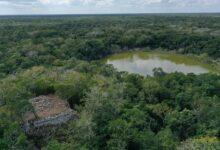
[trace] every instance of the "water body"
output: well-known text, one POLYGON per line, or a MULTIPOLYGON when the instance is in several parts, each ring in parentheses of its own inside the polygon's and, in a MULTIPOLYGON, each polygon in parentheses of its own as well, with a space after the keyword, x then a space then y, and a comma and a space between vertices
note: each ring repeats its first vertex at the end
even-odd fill
POLYGON ((181 72, 185 74, 191 73, 198 74, 196 75, 211 72, 216 72, 216 66, 204 63, 196 57, 177 54, 168 53, 164 52, 127 52, 129 53, 124 53, 113 55, 107 58, 106 61, 107 64, 111 64, 119 71, 126 71, 130 73, 137 73, 143 75, 148 75, 153 76, 153 69, 156 68, 162 68, 165 72, 169 73, 176 72, 181 72))

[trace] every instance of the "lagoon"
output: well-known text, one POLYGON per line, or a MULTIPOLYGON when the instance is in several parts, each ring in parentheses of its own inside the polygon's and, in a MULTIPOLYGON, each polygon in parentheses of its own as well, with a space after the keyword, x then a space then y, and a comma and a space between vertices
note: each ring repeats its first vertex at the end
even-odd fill
POLYGON ((165 52, 158 52, 153 51, 145 52, 135 51, 133 52, 129 52, 112 55, 105 60, 107 64, 111 64, 112 65, 119 71, 126 71, 130 73, 135 73, 143 75, 148 75, 153 76, 153 69, 156 68, 162 68, 164 72, 168 73, 177 72, 181 72, 185 74, 192 73, 197 74, 195 75, 211 72, 217 72, 216 68, 218 67, 203 62, 197 57, 171 53, 165 52))

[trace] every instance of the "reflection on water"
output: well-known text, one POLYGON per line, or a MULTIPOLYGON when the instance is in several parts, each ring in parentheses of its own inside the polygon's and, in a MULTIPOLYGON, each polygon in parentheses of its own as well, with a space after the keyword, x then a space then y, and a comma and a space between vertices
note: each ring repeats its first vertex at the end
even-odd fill
POLYGON ((162 68, 165 72, 169 73, 174 72, 182 72, 186 74, 189 73, 200 74, 209 72, 209 69, 199 64, 193 60, 189 60, 193 58, 187 58, 187 56, 175 56, 175 54, 168 54, 154 53, 152 54, 148 52, 135 52, 131 53, 127 53, 115 55, 107 59, 107 64, 111 64, 120 71, 127 71, 131 73, 137 73, 143 75, 153 75, 153 69, 156 68, 162 68), (183 59, 185 59, 185 63, 184 61, 183 59))

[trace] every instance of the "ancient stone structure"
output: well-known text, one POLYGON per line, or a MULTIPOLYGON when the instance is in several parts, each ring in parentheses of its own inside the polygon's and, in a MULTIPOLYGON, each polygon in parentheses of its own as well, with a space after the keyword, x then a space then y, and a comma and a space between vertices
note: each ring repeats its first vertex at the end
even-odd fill
POLYGON ((30 98, 30 103, 31 103, 34 109, 34 110, 27 113, 26 114, 24 117, 24 122, 25 120, 24 126, 23 126, 26 133, 30 134, 34 134, 34 132, 38 132, 44 128, 49 127, 55 127, 63 124, 70 120, 78 118, 76 112, 75 112, 69 107, 68 103, 58 97, 54 95, 50 95, 46 96, 41 96, 31 99, 30 98))

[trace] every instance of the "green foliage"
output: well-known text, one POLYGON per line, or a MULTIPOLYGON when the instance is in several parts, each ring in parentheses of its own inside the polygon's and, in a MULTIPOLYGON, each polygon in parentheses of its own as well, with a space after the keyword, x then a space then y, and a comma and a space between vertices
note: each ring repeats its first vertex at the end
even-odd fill
POLYGON ((220 147, 220 143, 219 139, 218 139, 215 137, 199 137, 201 138, 189 139, 186 141, 182 142, 180 146, 177 147, 177 150, 191 150, 204 149, 208 150, 219 149, 220 147))
POLYGON ((71 106, 72 107, 77 104, 80 104, 80 101, 84 95, 86 90, 87 90, 88 86, 88 81, 85 76, 76 72, 71 72, 73 73, 67 73, 60 77, 61 79, 55 86, 56 93, 64 99, 68 101, 71 106))
POLYGON ((21 150, 31 148, 31 146, 30 146, 26 136, 20 127, 18 122, 14 121, 13 118, 9 112, 2 108, 0 110, 0 115, 1 119, 0 124, 0 149, 6 150, 9 149, 16 149, 21 150))
POLYGON ((62 144, 55 140, 53 140, 49 142, 47 146, 42 149, 44 150, 69 150, 72 148, 67 144, 62 144))
POLYGON ((118 120, 111 121, 108 126, 108 132, 111 133, 111 138, 108 142, 107 145, 109 148, 110 149, 125 149, 127 145, 128 136, 129 130, 129 126, 127 122, 125 120, 121 119, 116 119, 118 120))
POLYGON ((172 131, 168 128, 166 129, 164 129, 157 133, 158 140, 161 145, 161 148, 165 150, 175 150, 178 142, 177 138, 173 135, 172 131))
POLYGON ((20 17, 0 18, 0 129, 0 149, 35 149, 34 145, 46 150, 78 149, 82 150, 97 149, 121 150, 125 149, 143 150, 147 149, 152 150, 163 149, 167 150, 184 149, 219 149, 220 117, 220 76, 209 73, 200 75, 177 73, 167 74, 159 68, 154 69, 154 77, 144 76, 122 72, 117 72, 115 68, 98 60, 108 55, 125 51, 142 48, 154 49, 159 48, 166 51, 174 51, 180 53, 190 53, 201 55, 207 60, 214 59, 218 60, 220 56, 219 49, 219 35, 215 33, 219 30, 220 18, 218 14, 205 16, 191 15, 182 15, 125 15, 103 16, 86 16, 20 17), (22 129, 23 117, 26 112, 33 109, 28 100, 34 96, 54 94, 69 102, 70 106, 78 112, 79 119, 58 127, 59 131, 41 137, 35 136, 27 137, 22 129), (209 32, 202 32, 202 28, 209 28, 209 32))
POLYGON ((154 79, 147 79, 145 80, 144 80, 142 84, 143 84, 142 87, 143 89, 141 93, 140 91, 140 99, 144 101, 147 101, 149 103, 158 103, 160 100, 160 92, 162 95, 162 90, 159 83, 158 82, 153 80, 154 79))
POLYGON ((196 130, 197 123, 197 119, 194 113, 195 112, 189 111, 191 110, 184 109, 184 110, 180 112, 176 111, 174 111, 170 113, 166 116, 166 123, 174 133, 177 136, 182 140, 183 139, 185 139, 195 134, 196 130))
POLYGON ((176 51, 181 53, 206 54, 210 57, 218 59, 220 55, 219 49, 220 45, 220 40, 218 32, 218 26, 220 19, 214 15, 209 15, 208 17, 205 15, 192 15, 188 16, 184 15, 160 15, 156 16, 152 15, 140 15, 136 16, 130 15, 119 15, 115 16, 66 16, 62 18, 58 16, 48 17, 26 17, 1 18, 0 29, 1 27, 0 34, 1 39, 0 46, 0 69, 1 74, 13 73, 22 69, 26 69, 35 66, 42 65, 49 66, 58 59, 65 60, 74 57, 79 59, 88 60, 100 59, 110 54, 135 48, 147 47, 152 49, 161 48, 165 50, 169 50, 176 51), (206 32, 202 32, 204 28, 210 30, 206 32))
POLYGON ((184 92, 180 92, 182 93, 177 94, 176 98, 176 102, 177 104, 175 105, 180 106, 178 107, 182 110, 185 108, 190 109, 191 105, 193 102, 192 94, 190 92, 186 91, 184 92))

